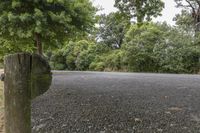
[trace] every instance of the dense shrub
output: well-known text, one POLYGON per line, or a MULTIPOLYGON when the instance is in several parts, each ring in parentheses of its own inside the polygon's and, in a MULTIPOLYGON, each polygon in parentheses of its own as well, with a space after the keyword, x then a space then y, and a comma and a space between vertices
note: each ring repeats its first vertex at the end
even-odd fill
POLYGON ((145 72, 153 72, 176 73, 196 73, 199 68, 199 56, 200 58, 199 50, 199 46, 195 45, 199 43, 194 42, 194 37, 188 34, 179 31, 179 29, 173 28, 168 26, 164 24, 145 24, 139 27, 137 25, 133 25, 127 33, 126 36, 124 49, 126 50, 128 61, 128 67, 130 71, 145 72))
POLYGON ((51 57, 50 62, 50 64, 51 68, 57 70, 62 70, 66 69, 65 57, 63 55, 63 51, 61 50, 56 51, 51 57))
POLYGON ((126 69, 127 64, 125 55, 125 51, 121 50, 112 50, 100 56, 97 56, 94 61, 95 62, 92 62, 90 66, 90 70, 107 71, 127 71, 127 67, 126 69))
POLYGON ((57 69, 62 70, 64 69, 69 70, 89 70, 90 64, 95 61, 96 56, 97 56, 106 52, 110 50, 109 49, 106 45, 96 44, 94 42, 85 40, 81 40, 81 41, 74 42, 70 42, 66 43, 63 49, 57 51, 53 53, 53 55, 50 60, 51 60, 51 65, 53 69, 57 69), (54 65, 56 64, 60 64, 58 66, 54 65))
POLYGON ((157 58, 154 52, 156 46, 162 44, 163 38, 163 32, 159 30, 159 29, 156 25, 152 24, 146 24, 139 27, 137 25, 133 25, 127 33, 126 36, 125 40, 125 44, 124 49, 126 50, 128 59, 128 67, 130 71, 145 72, 157 72, 159 68, 158 67, 158 56, 157 58))
POLYGON ((175 73, 197 73, 200 69, 200 39, 189 34, 184 33, 175 27, 172 27, 165 24, 159 24, 150 23, 137 26, 139 25, 132 25, 126 34, 122 47, 118 49, 111 49, 105 44, 93 41, 84 40, 67 42, 61 50, 54 51, 50 59, 51 65, 53 69, 64 70, 75 70, 114 71, 148 72, 175 73))
POLYGON ((103 62, 92 62, 89 67, 90 70, 99 71, 104 71, 105 69, 105 63, 103 62))

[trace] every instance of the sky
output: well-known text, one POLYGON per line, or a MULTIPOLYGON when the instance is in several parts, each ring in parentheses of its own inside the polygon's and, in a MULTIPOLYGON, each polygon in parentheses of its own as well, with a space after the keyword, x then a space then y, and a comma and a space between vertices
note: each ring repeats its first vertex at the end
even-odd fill
MULTIPOLYGON (((163 0, 165 3, 165 7, 162 12, 162 16, 159 17, 153 20, 156 22, 159 21, 159 22, 163 22, 165 21, 169 24, 173 25, 176 23, 173 20, 173 19, 175 15, 176 14, 180 12, 180 9, 178 9, 175 7, 175 3, 174 0, 163 0)), ((106 13, 104 14, 109 14, 110 12, 117 11, 117 10, 114 6, 114 0, 92 0, 95 6, 99 6, 103 8, 104 9, 97 14, 99 14, 106 13)))

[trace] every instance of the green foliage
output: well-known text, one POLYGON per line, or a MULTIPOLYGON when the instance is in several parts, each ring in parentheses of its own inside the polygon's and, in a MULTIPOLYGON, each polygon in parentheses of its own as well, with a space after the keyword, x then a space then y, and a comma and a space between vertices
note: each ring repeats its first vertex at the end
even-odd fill
POLYGON ((89 65, 94 57, 93 57, 91 49, 92 45, 94 45, 95 44, 88 42, 90 41, 82 40, 81 41, 75 42, 70 42, 68 46, 64 48, 64 53, 66 57, 66 63, 68 67, 68 69, 85 70, 89 67, 89 65), (70 52, 69 50, 70 48, 70 52))
POLYGON ((92 62, 89 67, 90 70, 99 71, 104 71, 105 67, 105 63, 103 62, 92 62))
POLYGON ((183 11, 182 12, 180 16, 179 14, 178 21, 179 23, 181 19, 182 20, 185 21, 181 24, 189 24, 189 26, 191 27, 192 25, 196 33, 199 32, 200 32, 200 18, 199 20, 200 16, 200 1, 198 0, 174 0, 176 3, 178 8, 182 8, 183 11), (188 23, 192 23, 190 24, 188 23))
MULTIPOLYGON (((62 64, 63 67, 61 67, 62 69, 73 70, 89 70, 90 65, 98 55, 103 53, 109 50, 109 48, 105 45, 95 44, 94 42, 85 40, 80 40, 82 41, 70 42, 65 44, 65 47, 60 50, 56 51, 51 58, 51 66, 53 69, 57 69, 54 64, 54 63, 57 64, 62 64), (58 58, 55 58, 56 57, 58 58)), ((62 65, 58 65, 60 66, 62 65)))
POLYGON ((55 51, 57 52, 51 56, 50 61, 50 65, 52 69, 59 70, 64 70, 66 67, 65 61, 65 57, 63 55, 63 51, 61 50, 57 50, 59 51, 55 51))
POLYGON ((200 49, 200 47, 196 45, 197 43, 196 39, 191 34, 187 34, 187 32, 181 31, 180 28, 168 28, 168 30, 165 30, 165 34, 164 39, 165 37, 165 41, 162 45, 161 44, 159 49, 157 49, 158 56, 163 58, 160 58, 160 64, 161 68, 160 71, 178 73, 196 73, 199 68, 199 61, 200 53, 199 55, 200 49))
POLYGON ((78 70, 88 70, 88 69, 90 65, 94 59, 95 57, 95 53, 91 53, 93 52, 89 49, 88 50, 82 51, 78 57, 77 56, 76 62, 76 66, 78 70))
POLYGON ((15 42, 10 41, 2 38, 0 36, 0 61, 2 64, 5 55, 14 53, 19 52, 23 52, 21 51, 26 52, 33 52, 34 48, 34 46, 30 45, 25 45, 21 44, 15 45, 15 42))
POLYGON ((192 34, 194 34, 195 28, 195 24, 194 19, 193 19, 191 14, 190 12, 186 10, 182 10, 182 11, 181 13, 176 15, 174 19, 176 22, 176 26, 177 24, 178 28, 184 32, 192 34))
POLYGON ((124 61, 127 61, 123 58, 125 58, 125 51, 121 50, 113 50, 115 51, 110 51, 110 53, 108 53, 108 54, 105 58, 105 69, 109 70, 110 71, 118 71, 118 70, 122 71, 126 71, 125 68, 126 62, 124 61))
POLYGON ((126 44, 125 48, 127 52, 128 60, 129 58, 129 69, 133 71, 146 72, 158 71, 158 60, 154 52, 156 46, 161 44, 162 42, 163 36, 163 32, 159 30, 159 28, 153 24, 145 24, 140 27, 136 26, 138 25, 133 25, 127 33, 126 38, 126 44))
POLYGON ((109 52, 102 54, 104 55, 97 56, 94 61, 95 62, 92 62, 89 68, 91 69, 89 70, 105 71, 127 71, 127 61, 125 55, 125 51, 123 50, 110 50, 109 52))
POLYGON ((73 37, 77 33, 82 33, 89 32, 93 26, 95 22, 95 17, 94 17, 96 10, 92 5, 92 3, 88 0, 29 0, 25 1, 19 0, 16 1, 14 0, 1 1, 0 10, 0 34, 2 39, 9 41, 16 46, 20 44, 25 47, 30 46, 34 44, 39 44, 43 43, 49 46, 51 44, 58 44, 58 42, 62 42, 68 37, 73 37))
POLYGON ((105 44, 100 43, 100 44, 90 40, 83 40, 65 43, 65 45, 62 49, 55 52, 51 58, 51 65, 54 69, 81 70, 110 71, 121 71, 144 72, 181 73, 198 73, 200 66, 200 45, 200 40, 198 36, 194 37, 186 32, 176 27, 171 27, 165 23, 161 24, 149 23, 143 23, 143 25, 138 26, 137 24, 133 24, 128 31, 125 36, 124 43, 121 48, 117 49, 112 49, 105 44))
POLYGON ((161 13, 161 12, 164 7, 164 4, 162 0, 130 0, 115 0, 115 7, 117 7, 122 13, 126 14, 131 18, 136 18, 138 23, 142 23, 144 20, 145 19, 149 21, 152 17, 156 17, 162 14, 161 13))
POLYGON ((178 73, 196 73, 199 68, 199 59, 200 55, 198 46, 194 45, 193 40, 194 40, 192 36, 179 31, 178 29, 170 27, 165 24, 146 24, 139 27, 137 25, 133 25, 127 33, 126 38, 126 43, 125 48, 127 52, 129 70, 133 71, 144 72, 157 72, 178 73))
POLYGON ((155 0, 151 1, 147 0, 115 0, 115 5, 120 11, 106 15, 98 16, 98 27, 94 28, 97 18, 95 14, 97 10, 92 5, 91 0, 27 0, 27 2, 20 0, 6 1, 2 1, 0 5, 0 64, 3 60, 3 55, 18 52, 34 52, 37 48, 42 50, 41 44, 46 44, 42 46, 46 49, 46 54, 47 58, 50 62, 52 69, 61 70, 79 70, 83 71, 87 70, 106 71, 121 71, 144 72, 188 73, 198 73, 200 69, 200 37, 199 32, 200 26, 199 21, 200 15, 200 7, 198 1, 194 0, 189 1, 183 0, 175 0, 178 7, 184 7, 184 10, 174 18, 177 25, 173 27, 166 24, 152 23, 149 21, 154 17, 159 16, 165 4, 160 0, 155 0), (130 23, 133 19, 137 19, 137 24, 130 23), (149 23, 145 22, 146 19, 149 23))
POLYGON ((128 18, 122 14, 118 12, 114 13, 110 13, 110 14, 106 16, 107 15, 101 15, 100 17, 99 26, 99 30, 97 36, 100 42, 101 42, 107 45, 112 48, 120 48, 123 42, 124 36, 128 29, 130 25, 130 22, 128 18))

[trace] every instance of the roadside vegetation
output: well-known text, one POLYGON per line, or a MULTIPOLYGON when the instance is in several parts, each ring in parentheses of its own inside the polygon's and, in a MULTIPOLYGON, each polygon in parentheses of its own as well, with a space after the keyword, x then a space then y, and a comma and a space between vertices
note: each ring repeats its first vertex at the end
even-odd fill
POLYGON ((3 61, 3 56, 7 54, 18 52, 26 52, 37 53, 46 57, 50 64, 52 69, 56 70, 105 71, 145 72, 172 73, 188 73, 195 74, 199 72, 200 68, 200 38, 199 34, 200 28, 199 4, 197 1, 175 0, 177 4, 177 8, 182 8, 182 12, 174 17, 174 21, 176 21, 176 25, 172 26, 166 23, 156 23, 152 22, 152 18, 159 16, 164 7, 162 0, 150 1, 126 0, 115 0, 115 6, 119 10, 106 15, 96 15, 98 9, 92 5, 92 2, 88 0, 77 0, 72 3, 68 1, 56 1, 48 0, 41 3, 30 1, 27 6, 25 2, 3 2, 0 8, 0 35, 0 60, 3 61), (33 5, 29 8, 28 5, 33 5))
POLYGON ((65 42, 64 47, 58 50, 51 52, 47 52, 48 58, 53 69, 58 70, 79 70, 83 71, 87 70, 98 71, 111 71, 150 72, 173 73, 197 73, 199 70, 199 66, 200 48, 197 40, 191 35, 184 32, 180 31, 178 27, 174 27, 170 26, 165 23, 146 23, 139 27, 137 24, 132 24, 125 34, 122 42, 121 47, 115 46, 116 45, 112 40, 109 44, 114 44, 112 45, 108 45, 102 42, 96 42, 93 40, 82 40, 65 42))

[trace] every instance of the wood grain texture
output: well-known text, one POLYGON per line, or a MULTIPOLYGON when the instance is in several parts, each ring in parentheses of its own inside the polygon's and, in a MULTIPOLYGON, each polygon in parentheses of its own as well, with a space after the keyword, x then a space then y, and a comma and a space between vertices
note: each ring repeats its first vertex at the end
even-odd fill
POLYGON ((30 54, 13 54, 15 55, 10 55, 5 58, 5 67, 4 71, 5 75, 4 88, 4 93, 5 101, 4 99, 5 105, 5 132, 8 133, 31 133, 31 81, 31 64, 32 60, 30 54))
POLYGON ((33 55, 26 53, 19 53, 21 54, 16 54, 7 56, 5 59, 5 67, 4 72, 5 76, 4 83, 4 93, 5 101, 4 99, 5 109, 5 132, 8 133, 31 133, 31 99, 32 99, 42 94, 48 90, 51 84, 52 76, 51 72, 50 67, 47 61, 40 56, 35 54, 33 55))

